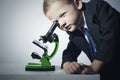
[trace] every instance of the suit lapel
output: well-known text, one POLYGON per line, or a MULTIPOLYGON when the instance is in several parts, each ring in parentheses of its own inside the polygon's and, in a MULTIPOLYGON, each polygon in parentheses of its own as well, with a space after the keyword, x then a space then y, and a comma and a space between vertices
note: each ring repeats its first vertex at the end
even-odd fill
POLYGON ((99 44, 101 39, 99 38, 101 37, 100 32, 100 27, 98 22, 97 15, 94 13, 95 11, 90 10, 90 8, 86 6, 90 6, 85 4, 84 5, 85 9, 84 7, 84 13, 86 21, 86 23, 90 33, 95 44, 95 45, 99 44), (86 7, 87 7, 87 8, 86 9, 86 7))

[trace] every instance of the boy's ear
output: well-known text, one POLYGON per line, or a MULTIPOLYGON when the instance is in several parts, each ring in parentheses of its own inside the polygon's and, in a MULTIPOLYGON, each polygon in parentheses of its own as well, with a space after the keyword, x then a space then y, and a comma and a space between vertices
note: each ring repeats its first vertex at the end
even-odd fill
POLYGON ((74 0, 74 5, 78 8, 76 9, 81 9, 82 7, 82 0, 74 0))

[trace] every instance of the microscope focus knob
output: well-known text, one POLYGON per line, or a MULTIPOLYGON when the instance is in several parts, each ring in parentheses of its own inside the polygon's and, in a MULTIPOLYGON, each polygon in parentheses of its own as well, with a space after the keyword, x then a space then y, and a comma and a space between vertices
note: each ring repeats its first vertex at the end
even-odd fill
POLYGON ((32 51, 31 57, 34 59, 41 59, 41 57, 37 54, 39 53, 33 52, 32 51))

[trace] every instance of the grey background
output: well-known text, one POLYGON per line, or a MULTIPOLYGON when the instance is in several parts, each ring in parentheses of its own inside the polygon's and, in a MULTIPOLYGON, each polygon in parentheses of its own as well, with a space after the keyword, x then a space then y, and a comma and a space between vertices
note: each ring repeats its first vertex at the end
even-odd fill
MULTIPOLYGON (((43 51, 31 43, 35 39, 39 39, 40 34, 41 35, 44 35, 48 30, 52 23, 44 16, 42 9, 42 4, 43 0, 0 0, 0 64, 3 63, 22 63, 26 64, 27 62, 34 61, 36 62, 38 60, 32 60, 32 58, 30 56, 32 51, 35 51, 40 53, 40 56, 42 52, 43 54, 43 51)), ((52 64, 58 65, 62 64, 61 63, 62 50, 66 47, 68 40, 68 35, 64 32, 57 29, 55 32, 59 35, 60 41, 60 46, 58 52, 52 60, 51 59, 52 64)), ((108 2, 115 8, 119 11, 120 11, 120 0, 105 0, 108 2)), ((89 64, 89 60, 86 58, 84 54, 83 53, 81 57, 79 57, 81 61, 85 62, 85 63, 89 64)), ((49 51, 51 51, 54 46, 50 44, 47 44, 52 47, 50 47, 49 51)), ((82 0, 86 2, 90 0, 82 0)))

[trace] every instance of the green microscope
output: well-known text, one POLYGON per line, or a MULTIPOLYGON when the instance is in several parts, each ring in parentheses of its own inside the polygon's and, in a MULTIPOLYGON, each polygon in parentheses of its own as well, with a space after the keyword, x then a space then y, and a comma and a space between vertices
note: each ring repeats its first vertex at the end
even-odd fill
POLYGON ((42 56, 40 57, 36 52, 32 52, 31 56, 32 56, 33 59, 38 59, 39 61, 40 62, 36 63, 31 62, 27 63, 26 67, 25 65, 25 70, 28 71, 54 71, 55 70, 55 66, 53 65, 51 65, 50 60, 51 59, 53 58, 57 51, 59 46, 59 39, 57 34, 53 33, 56 28, 59 24, 57 20, 55 20, 49 30, 45 36, 41 36, 39 40, 34 40, 33 43, 39 47, 44 50, 44 52, 42 56), (45 45, 43 44, 47 42, 54 43, 55 43, 55 46, 53 52, 52 51, 51 55, 49 54, 48 56, 48 47, 45 45))

